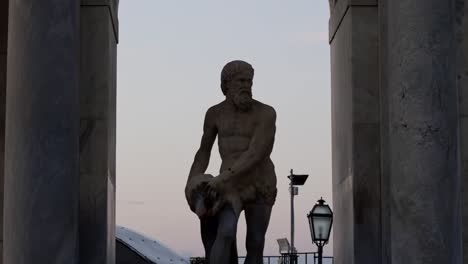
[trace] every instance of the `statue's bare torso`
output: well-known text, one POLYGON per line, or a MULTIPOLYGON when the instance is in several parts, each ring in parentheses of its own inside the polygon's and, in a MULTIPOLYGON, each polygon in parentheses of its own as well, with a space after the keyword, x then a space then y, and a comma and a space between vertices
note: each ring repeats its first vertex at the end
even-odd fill
MULTIPOLYGON (((251 110, 247 112, 239 111, 226 101, 212 107, 207 114, 207 118, 213 119, 205 121, 214 124, 217 131, 219 152, 222 160, 222 164, 220 169, 220 173, 227 170, 233 166, 249 148, 251 141, 255 134, 257 126, 267 119, 266 115, 275 115, 273 108, 260 102, 254 100, 251 110)), ((264 155, 255 166, 234 178, 228 184, 240 191, 249 186, 255 187, 255 199, 268 204, 273 204, 276 196, 276 176, 274 166, 269 155, 264 155)), ((270 153, 274 142, 272 141, 267 143, 270 153)), ((242 202, 249 202, 247 197, 247 200, 242 202)))

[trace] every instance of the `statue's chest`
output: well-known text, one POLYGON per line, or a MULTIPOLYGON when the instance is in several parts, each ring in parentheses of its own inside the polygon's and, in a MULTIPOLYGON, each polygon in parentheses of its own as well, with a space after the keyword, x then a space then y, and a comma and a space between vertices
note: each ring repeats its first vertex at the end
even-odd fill
POLYGON ((218 128, 218 132, 220 136, 244 136, 249 137, 252 135, 255 128, 256 121, 253 114, 234 112, 236 113, 224 113, 218 117, 217 124, 218 128))

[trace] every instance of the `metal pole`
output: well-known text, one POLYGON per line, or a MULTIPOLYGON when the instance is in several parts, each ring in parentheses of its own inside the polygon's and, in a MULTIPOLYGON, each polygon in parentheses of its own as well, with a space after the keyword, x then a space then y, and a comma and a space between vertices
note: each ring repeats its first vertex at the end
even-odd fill
POLYGON ((291 168, 290 186, 291 204, 291 242, 290 255, 291 263, 292 263, 296 264, 292 261, 294 253, 294 188, 292 179, 293 171, 291 168))
POLYGON ((318 245, 318 264, 322 264, 323 247, 322 245, 318 245))

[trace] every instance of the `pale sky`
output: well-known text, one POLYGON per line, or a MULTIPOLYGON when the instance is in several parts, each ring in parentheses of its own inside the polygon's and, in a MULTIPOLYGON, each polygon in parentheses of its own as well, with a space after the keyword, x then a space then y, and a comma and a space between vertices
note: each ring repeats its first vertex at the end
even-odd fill
MULTIPOLYGON (((201 0, 197 1, 179 0, 121 0, 120 5, 120 43, 118 49, 117 166, 117 224, 126 226, 159 240, 185 256, 203 255, 198 219, 189 209, 184 198, 184 186, 195 153, 199 146, 204 115, 208 107, 225 99, 220 89, 220 72, 225 63, 235 59, 247 60, 255 69, 253 92, 254 98, 275 107, 278 115, 276 141, 272 156, 278 178, 278 194, 266 238, 265 255, 278 255, 276 239, 290 236, 290 213, 287 175, 292 167, 297 174, 310 174, 309 180, 296 197, 296 248, 300 251, 315 251, 316 247, 312 244, 306 215, 321 196, 332 205, 331 178, 331 113, 330 70, 328 37, 328 1, 295 0, 291 1, 269 0, 201 0)), ((241 214, 238 231, 238 247, 240 256, 245 254, 245 220, 241 214)), ((216 142, 208 172, 217 175, 220 163, 216 142)), ((333 247, 330 243, 325 248, 325 254, 330 255, 333 247)))

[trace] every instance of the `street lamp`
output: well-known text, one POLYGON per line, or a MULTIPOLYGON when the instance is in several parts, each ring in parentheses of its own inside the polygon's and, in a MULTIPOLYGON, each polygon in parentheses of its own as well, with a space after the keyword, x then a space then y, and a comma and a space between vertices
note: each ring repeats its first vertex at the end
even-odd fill
POLYGON ((326 205, 322 197, 318 202, 313 208, 307 216, 309 221, 309 225, 313 242, 317 245, 318 249, 318 264, 322 264, 323 246, 328 243, 329 238, 331 230, 333 219, 333 213, 328 205, 326 205))
POLYGON ((296 186, 304 185, 308 177, 308 175, 297 175, 293 174, 293 170, 291 168, 290 174, 288 177, 290 180, 290 185, 289 189, 291 196, 291 237, 290 258, 290 263, 296 263, 296 254, 294 244, 294 196, 299 194, 298 193, 298 187, 296 186))
POLYGON ((281 256, 278 262, 278 264, 281 264, 290 263, 290 259, 289 261, 285 258, 290 256, 290 246, 289 242, 287 238, 279 238, 281 239, 277 239, 277 241, 279 248, 279 253, 281 256))

